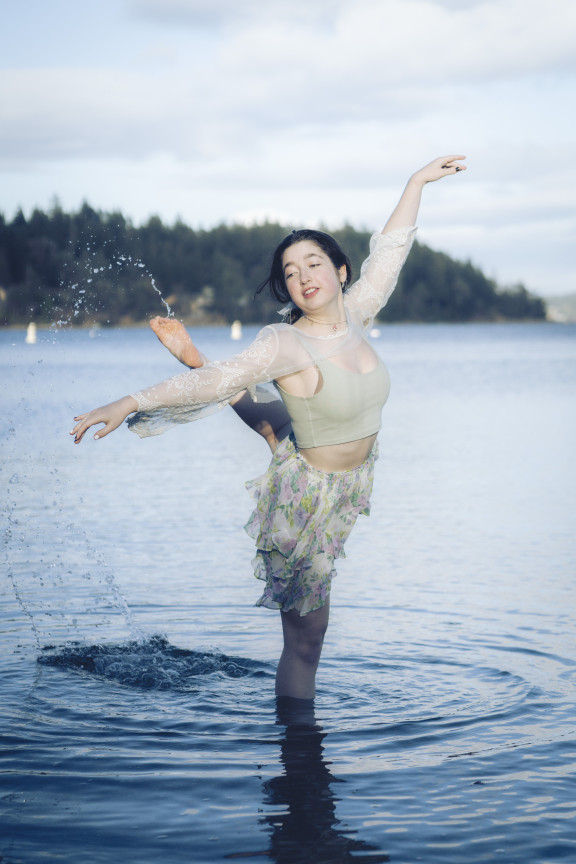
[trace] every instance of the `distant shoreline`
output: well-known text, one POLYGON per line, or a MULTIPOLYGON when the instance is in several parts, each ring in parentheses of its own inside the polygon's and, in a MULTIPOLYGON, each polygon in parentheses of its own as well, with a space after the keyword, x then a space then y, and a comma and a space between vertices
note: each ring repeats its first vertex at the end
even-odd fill
MULTIPOLYGON (((455 327, 535 324, 542 325, 563 325, 576 323, 576 318, 572 319, 548 318, 544 319, 535 318, 509 319, 466 321, 437 321, 431 322, 421 321, 375 322, 374 326, 377 330, 392 327, 421 326, 426 327, 446 326, 455 327)), ((36 324, 37 332, 88 331, 99 331, 104 332, 124 329, 128 330, 149 329, 149 321, 108 325, 90 324, 64 324, 60 326, 53 324, 45 324, 32 321, 27 324, 5 324, 1 326, 2 331, 26 332, 30 323, 36 324)), ((183 325, 188 329, 200 329, 217 328, 228 331, 232 325, 218 322, 209 322, 188 324, 184 320, 183 325)), ((253 327, 260 328, 265 325, 258 322, 242 322, 242 327, 249 328, 253 327)))

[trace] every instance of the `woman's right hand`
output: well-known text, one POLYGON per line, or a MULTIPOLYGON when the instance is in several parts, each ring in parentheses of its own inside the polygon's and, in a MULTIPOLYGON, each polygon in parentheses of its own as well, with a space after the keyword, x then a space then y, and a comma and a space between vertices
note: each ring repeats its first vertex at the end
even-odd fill
POLYGON ((413 182, 418 182, 422 186, 428 183, 436 181, 444 177, 466 170, 466 166, 460 163, 467 157, 461 155, 448 155, 450 156, 439 157, 434 160, 413 174, 410 180, 413 182))
POLYGON ((109 404, 74 417, 76 425, 69 434, 74 436, 74 443, 79 443, 90 427, 101 423, 105 424, 103 428, 98 430, 94 436, 95 440, 104 437, 121 425, 128 415, 138 410, 137 401, 131 396, 126 396, 109 404))

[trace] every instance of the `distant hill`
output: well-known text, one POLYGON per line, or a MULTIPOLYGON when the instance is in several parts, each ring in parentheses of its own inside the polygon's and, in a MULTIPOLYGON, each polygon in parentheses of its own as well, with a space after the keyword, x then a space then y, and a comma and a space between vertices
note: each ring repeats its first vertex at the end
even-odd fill
POLYGON ((547 320, 566 323, 576 322, 576 293, 566 295, 561 295, 544 298, 547 310, 547 320))
MULTIPOLYGON (((162 297, 186 324, 227 323, 237 319, 250 324, 277 320, 277 302, 261 294, 254 303, 253 292, 266 276, 273 248, 293 227, 271 223, 256 226, 221 225, 209 230, 195 230, 180 222, 168 227, 157 216, 136 227, 120 213, 101 213, 84 204, 78 212, 69 214, 57 206, 47 213, 36 209, 28 220, 20 211, 10 223, 0 216, 0 320, 4 325, 60 322, 76 325, 125 325, 142 322, 166 311, 162 297)), ((545 319, 547 310, 542 299, 532 295, 521 285, 502 289, 469 262, 460 262, 417 242, 401 273, 398 287, 380 317, 386 321, 446 322, 545 319)), ((356 276, 368 250, 369 234, 347 226, 333 233, 351 259, 356 276)))

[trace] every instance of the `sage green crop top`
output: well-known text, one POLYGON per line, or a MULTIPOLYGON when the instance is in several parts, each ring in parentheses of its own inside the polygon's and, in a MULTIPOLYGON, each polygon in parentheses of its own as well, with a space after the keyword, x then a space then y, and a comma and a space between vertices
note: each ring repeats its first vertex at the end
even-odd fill
POLYGON ((351 372, 336 365, 328 359, 315 361, 323 380, 320 391, 309 397, 296 396, 288 393, 277 384, 277 388, 291 418, 293 431, 298 446, 303 449, 350 442, 368 437, 381 429, 381 411, 389 395, 390 381, 388 371, 379 357, 374 369, 364 373, 351 372))

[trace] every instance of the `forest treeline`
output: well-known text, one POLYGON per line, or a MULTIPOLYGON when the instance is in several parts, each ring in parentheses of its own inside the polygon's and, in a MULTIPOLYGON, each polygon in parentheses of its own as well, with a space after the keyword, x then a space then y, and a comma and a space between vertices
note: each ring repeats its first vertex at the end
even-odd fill
MULTIPOLYGON (((67 214, 56 204, 48 213, 36 209, 27 220, 21 211, 9 222, 0 214, 0 320, 6 325, 61 322, 76 325, 96 324, 113 325, 143 322, 154 315, 167 313, 163 298, 177 317, 189 324, 229 323, 237 319, 250 324, 277 320, 278 303, 262 293, 254 302, 254 290, 266 276, 273 248, 293 227, 270 223, 251 226, 221 225, 209 230, 195 230, 180 222, 168 227, 156 216, 137 228, 119 212, 101 213, 84 204, 78 212, 67 214)), ((401 273, 399 284, 380 317, 385 322, 450 322, 543 319, 546 313, 544 301, 528 292, 520 284, 504 290, 469 262, 460 262, 417 242, 401 273)), ((331 232, 349 255, 356 276, 367 253, 370 234, 347 226, 331 232)))

